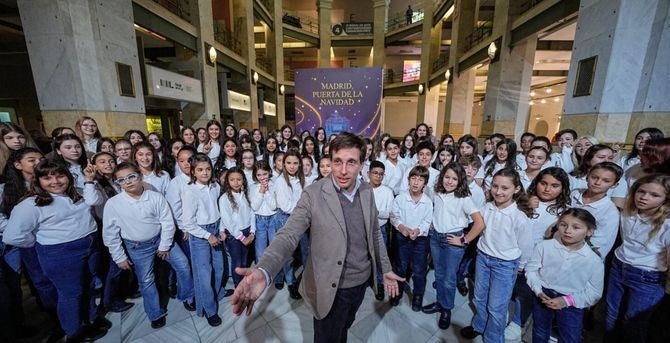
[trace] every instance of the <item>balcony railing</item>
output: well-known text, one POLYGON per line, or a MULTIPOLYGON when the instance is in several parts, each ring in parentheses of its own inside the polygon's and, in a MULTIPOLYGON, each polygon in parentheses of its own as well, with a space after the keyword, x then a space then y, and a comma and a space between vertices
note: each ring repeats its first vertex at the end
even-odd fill
POLYGON ((242 44, 231 32, 226 29, 224 25, 220 23, 215 21, 214 24, 214 36, 215 40, 224 46, 241 56, 242 56, 242 44))
POLYGON ((529 0, 524 3, 520 5, 520 13, 523 13, 529 10, 537 5, 543 1, 545 0, 529 0))
POLYGON ((272 61, 270 58, 262 56, 258 56, 257 58, 256 56, 256 66, 260 68, 262 70, 271 75, 272 75, 273 69, 272 61))
POLYGON ((409 82, 418 80, 420 75, 420 66, 415 68, 409 68, 405 70, 403 68, 387 69, 384 74, 384 84, 387 84, 403 82, 409 82))
POLYGON ((493 25, 493 21, 487 21, 482 23, 477 27, 475 29, 472 34, 468 35, 464 40, 464 52, 469 50, 476 45, 492 34, 493 25))
POLYGON ((388 32, 393 31, 420 21, 424 19, 424 4, 420 4, 412 7, 412 15, 408 16, 406 11, 402 13, 398 12, 392 15, 389 15, 386 25, 386 31, 388 32))
POLYGON ((319 34, 319 30, 318 19, 316 18, 285 11, 282 18, 282 22, 286 24, 315 34, 319 34))
POLYGON ((432 66, 431 72, 435 72, 444 66, 448 64, 449 58, 449 52, 444 53, 440 54, 437 60, 433 61, 432 66))
POLYGON ((181 0, 152 0, 156 3, 165 8, 169 11, 183 19, 191 23, 191 15, 189 5, 187 1, 181 0))
POLYGON ((284 75, 284 79, 287 81, 295 81, 295 77, 294 70, 289 68, 290 67, 285 66, 284 75))
POLYGON ((260 2, 270 14, 274 13, 274 7, 273 1, 269 0, 259 0, 260 2))

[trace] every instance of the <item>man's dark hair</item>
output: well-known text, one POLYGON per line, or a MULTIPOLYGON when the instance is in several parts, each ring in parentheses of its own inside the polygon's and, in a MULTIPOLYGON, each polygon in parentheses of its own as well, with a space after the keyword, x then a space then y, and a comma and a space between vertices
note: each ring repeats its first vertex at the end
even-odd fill
POLYGON ((329 149, 331 156, 341 149, 356 148, 359 150, 360 154, 359 158, 359 162, 363 163, 366 155, 367 147, 365 141, 360 137, 351 133, 347 132, 341 132, 337 137, 330 142, 329 149))

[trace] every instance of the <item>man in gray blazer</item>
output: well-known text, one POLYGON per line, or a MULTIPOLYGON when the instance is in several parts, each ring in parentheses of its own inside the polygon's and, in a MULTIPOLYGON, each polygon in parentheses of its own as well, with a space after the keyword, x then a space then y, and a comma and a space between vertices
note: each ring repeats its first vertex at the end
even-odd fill
POLYGON ((306 188, 286 224, 277 234, 255 268, 237 268, 236 273, 246 276, 235 290, 232 300, 233 312, 238 315, 245 311, 250 314, 254 303, 271 282, 271 275, 276 275, 299 244, 301 235, 310 227, 310 254, 304 270, 299 291, 314 314, 314 342, 344 342, 347 338, 347 332, 363 299, 367 287, 376 281, 376 270, 381 267, 386 291, 392 298, 398 295, 398 281, 405 281, 392 272, 377 220, 377 211, 371 186, 360 180, 359 174, 362 169, 366 150, 364 139, 350 133, 341 133, 329 144, 332 157, 332 174, 306 188))

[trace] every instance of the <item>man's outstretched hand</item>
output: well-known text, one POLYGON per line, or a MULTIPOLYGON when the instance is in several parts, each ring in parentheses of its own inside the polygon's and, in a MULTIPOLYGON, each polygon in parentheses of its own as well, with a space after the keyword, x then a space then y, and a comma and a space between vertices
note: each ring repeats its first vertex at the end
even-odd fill
POLYGON ((399 295, 399 291, 398 282, 404 282, 405 278, 400 277, 392 272, 388 272, 383 274, 383 281, 385 289, 386 294, 390 297, 395 297, 399 295))
POLYGON ((265 277, 262 271, 256 268, 236 268, 235 271, 238 275, 244 276, 243 280, 237 286, 232 297, 233 313, 239 316, 246 310, 246 316, 250 315, 253 307, 254 302, 258 299, 267 286, 265 277))

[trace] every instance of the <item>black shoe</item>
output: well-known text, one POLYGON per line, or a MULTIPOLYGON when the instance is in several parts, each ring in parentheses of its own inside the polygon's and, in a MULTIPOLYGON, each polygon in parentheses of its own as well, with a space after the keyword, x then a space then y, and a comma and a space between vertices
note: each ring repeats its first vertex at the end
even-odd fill
POLYGON ((186 310, 192 312, 196 310, 195 303, 195 301, 194 301, 190 303, 187 301, 183 301, 183 305, 186 310))
POLYGON ((275 283, 275 288, 278 290, 282 290, 284 287, 284 283, 282 282, 278 283, 275 283))
POLYGON ((376 300, 381 301, 385 300, 384 299, 385 294, 384 291, 384 287, 382 284, 378 284, 377 287, 377 291, 375 295, 376 300))
POLYGON ((131 303, 123 301, 117 301, 119 302, 115 302, 108 307, 107 309, 109 312, 118 313, 124 312, 133 307, 135 303, 131 303))
POLYGON ((74 342, 80 343, 81 342, 93 342, 105 336, 108 331, 94 326, 89 325, 83 328, 76 334, 72 336, 67 336, 65 340, 67 343, 74 342))
POLYGON ((100 328, 104 330, 109 330, 112 326, 112 322, 107 319, 103 317, 96 317, 92 324, 93 327, 100 328))
POLYGON ((422 309, 422 304, 423 296, 421 295, 414 295, 412 299, 412 307, 411 307, 414 312, 420 312, 422 309))
POLYGON ((160 318, 151 322, 151 327, 155 329, 158 329, 164 327, 166 323, 166 317, 164 316, 160 318))
POLYGON ((226 289, 224 293, 224 298, 232 296, 234 293, 234 289, 226 289))
POLYGON ((459 282, 457 285, 458 292, 463 296, 466 296, 468 292, 468 288, 466 283, 464 282, 459 282))
POLYGON ((481 333, 474 330, 475 329, 471 326, 469 326, 462 328, 460 331, 461 336, 467 339, 473 339, 478 336, 482 334, 481 333))
POLYGON ((438 322, 438 327, 443 330, 445 330, 450 326, 451 316, 451 311, 449 310, 444 310, 446 311, 441 311, 440 316, 438 322))
POLYGON ((58 323, 57 323, 49 335, 46 342, 49 343, 54 343, 59 341, 65 336, 65 332, 62 329, 58 323))
POLYGON ((288 285, 288 288, 290 296, 293 299, 298 300, 302 299, 302 297, 298 291, 298 287, 295 285, 288 285))
POLYGON ((207 321, 210 326, 215 327, 221 325, 222 321, 218 314, 215 314, 215 315, 208 317, 207 316, 207 321))
POLYGON ((422 307, 421 311, 424 313, 429 314, 433 314, 442 311, 442 309, 439 303, 437 301, 435 302, 430 304, 422 307))
POLYGON ((175 286, 170 286, 168 289, 169 298, 174 299, 177 297, 177 287, 175 286))
POLYGON ((397 306, 398 306, 400 302, 401 297, 400 295, 395 297, 390 298, 390 304, 392 307, 397 306))
POLYGON ((142 297, 141 292, 138 290, 136 291, 129 296, 130 299, 137 299, 141 297, 142 297))

